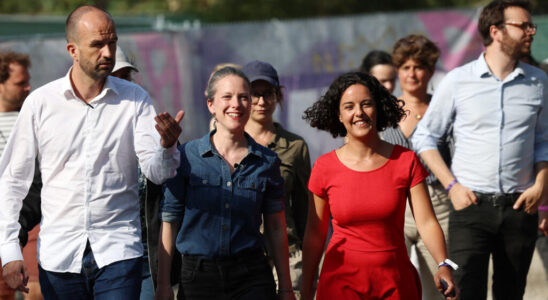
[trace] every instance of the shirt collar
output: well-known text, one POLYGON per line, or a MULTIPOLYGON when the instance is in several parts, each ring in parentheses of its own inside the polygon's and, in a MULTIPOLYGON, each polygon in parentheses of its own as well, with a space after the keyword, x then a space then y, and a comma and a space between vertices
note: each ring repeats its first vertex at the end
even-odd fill
MULTIPOLYGON (((78 99, 71 83, 70 76, 72 70, 72 66, 62 80, 62 92, 65 96, 67 100, 78 99)), ((95 101, 103 98, 111 91, 118 95, 119 93, 118 87, 115 82, 112 78, 112 76, 107 76, 105 83, 102 90, 99 94, 94 100, 95 101)))
POLYGON ((525 71, 523 67, 524 65, 524 63, 520 61, 518 61, 518 63, 514 71, 512 72, 516 74, 516 76, 520 75, 525 76, 525 71))
POLYGON ((121 94, 120 93, 119 88, 115 81, 118 80, 124 80, 122 79, 116 78, 112 76, 108 75, 106 79, 105 84, 103 87, 103 91, 101 92, 105 92, 105 94, 110 91, 114 92, 117 95, 121 94))
POLYGON ((62 92, 65 96, 67 100, 74 99, 76 98, 76 94, 74 92, 72 85, 70 81, 70 74, 72 70, 72 67, 71 67, 63 78, 62 81, 62 92))
POLYGON ((268 145, 269 149, 270 148, 277 146, 281 148, 288 148, 288 143, 287 139, 284 134, 284 130, 282 126, 278 123, 274 123, 275 130, 275 134, 272 140, 268 145))
POLYGON ((485 59, 485 52, 482 52, 479 57, 476 64, 476 75, 479 77, 493 76, 493 75, 485 59))
MULTIPOLYGON (((476 75, 481 78, 489 76, 494 76, 491 71, 485 59, 485 52, 482 52, 479 57, 476 64, 476 75)), ((512 80, 517 77, 521 75, 524 76, 525 72, 523 68, 523 63, 519 60, 518 63, 516 67, 508 77, 512 80)), ((505 79, 506 82, 509 79, 505 79)))
MULTIPOLYGON (((217 153, 216 148, 215 150, 211 141, 211 136, 217 131, 214 129, 199 140, 198 145, 198 151, 200 156, 204 157, 209 154, 217 153)), ((261 152, 260 147, 248 134, 244 132, 244 135, 247 140, 248 144, 248 155, 253 155, 258 157, 262 157, 263 153, 261 152)))

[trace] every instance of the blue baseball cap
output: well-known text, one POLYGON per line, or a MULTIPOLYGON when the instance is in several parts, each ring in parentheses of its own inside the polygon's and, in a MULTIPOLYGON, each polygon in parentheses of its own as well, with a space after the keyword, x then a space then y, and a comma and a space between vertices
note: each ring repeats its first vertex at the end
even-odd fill
POLYGON ((242 70, 251 82, 258 80, 264 80, 268 82, 278 89, 279 85, 279 81, 277 71, 273 67, 273 66, 268 63, 256 60, 251 62, 250 62, 244 66, 242 70))

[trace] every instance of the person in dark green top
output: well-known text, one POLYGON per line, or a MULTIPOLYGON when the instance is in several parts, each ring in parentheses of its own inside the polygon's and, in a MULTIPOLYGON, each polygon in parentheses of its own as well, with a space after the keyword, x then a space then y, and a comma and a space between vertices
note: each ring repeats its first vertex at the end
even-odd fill
POLYGON ((276 152, 281 162, 281 174, 284 180, 284 196, 285 212, 290 258, 290 267, 293 289, 297 292, 300 286, 302 267, 302 257, 301 246, 305 230, 309 195, 307 185, 311 169, 308 147, 303 138, 286 130, 278 123, 274 122, 273 115, 277 104, 282 104, 283 96, 277 72, 269 63, 258 61, 252 61, 243 67, 244 72, 251 82, 251 91, 252 105, 250 118, 245 128, 246 132, 258 143, 276 152))

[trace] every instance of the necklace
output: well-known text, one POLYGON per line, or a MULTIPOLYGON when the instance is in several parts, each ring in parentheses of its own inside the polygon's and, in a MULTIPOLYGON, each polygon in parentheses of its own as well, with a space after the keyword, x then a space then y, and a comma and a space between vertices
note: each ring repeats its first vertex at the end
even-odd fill
POLYGON ((407 106, 409 113, 409 115, 414 115, 415 119, 417 120, 421 120, 423 116, 423 114, 415 113, 416 110, 420 110, 418 108, 422 107, 425 109, 421 109, 423 112, 426 111, 426 106, 427 108, 431 98, 431 94, 430 96, 428 93, 426 101, 420 101, 416 103, 413 103, 411 100, 410 106, 407 106))
POLYGON ((422 114, 412 112, 410 109, 408 112, 408 116, 415 116, 413 117, 417 120, 421 120, 423 116, 422 114))

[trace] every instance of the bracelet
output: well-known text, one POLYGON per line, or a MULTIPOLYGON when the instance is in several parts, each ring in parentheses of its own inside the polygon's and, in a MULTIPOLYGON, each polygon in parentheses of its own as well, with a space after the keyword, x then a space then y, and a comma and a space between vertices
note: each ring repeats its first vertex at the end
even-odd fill
POLYGON ((454 262, 449 259, 445 259, 445 260, 438 264, 438 269, 442 267, 447 267, 451 269, 456 270, 458 269, 458 265, 454 262))
POLYGON ((450 265, 446 263, 441 263, 438 265, 438 269, 442 267, 447 267, 452 269, 451 265, 450 265))
POLYGON ((548 205, 541 205, 538 207, 538 211, 548 211, 548 205))
POLYGON ((456 179, 454 179, 445 189, 448 194, 449 192, 453 186, 457 183, 458 183, 458 180, 456 179))

